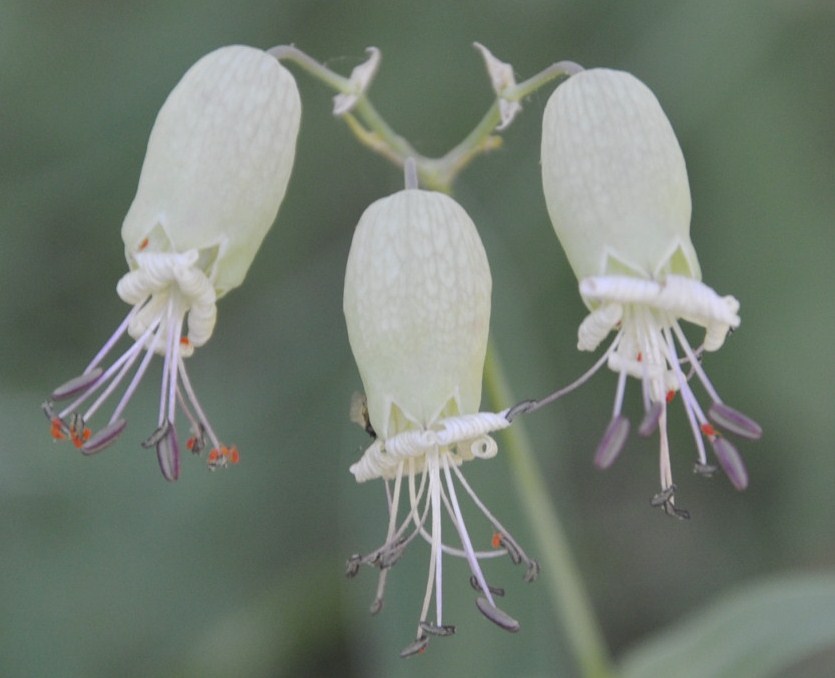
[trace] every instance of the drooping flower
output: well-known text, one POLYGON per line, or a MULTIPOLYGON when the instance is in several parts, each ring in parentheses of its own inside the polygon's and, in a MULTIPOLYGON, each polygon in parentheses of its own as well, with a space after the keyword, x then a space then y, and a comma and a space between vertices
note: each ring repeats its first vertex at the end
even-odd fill
POLYGON ((736 448, 716 427, 753 440, 761 435, 760 425, 723 403, 701 365, 702 352, 719 350, 728 334, 740 324, 738 300, 731 296, 721 297, 701 281, 700 266, 690 238, 691 199, 684 158, 670 123, 653 93, 631 74, 596 68, 572 76, 558 87, 548 101, 543 119, 542 158, 543 186, 550 218, 578 281, 580 293, 590 312, 579 328, 579 350, 594 351, 612 330, 616 336, 599 362, 578 384, 605 363, 619 375, 612 420, 595 455, 595 464, 604 469, 614 461, 626 441, 630 425, 621 411, 627 375, 640 379, 645 416, 637 431, 645 437, 659 429, 661 491, 652 502, 683 518, 687 513, 675 508, 667 431, 667 406, 679 392, 699 451, 696 471, 708 475, 716 469, 708 463, 704 438, 710 442, 714 455, 734 486, 741 491, 748 485, 747 471, 736 448), (703 327, 706 333, 700 347, 692 348, 680 325, 681 320, 703 327), (690 386, 695 375, 712 402, 706 413, 690 386))
POLYGON ((363 563, 380 568, 379 582, 372 613, 380 611, 388 569, 398 561, 408 544, 420 535, 430 546, 429 573, 415 641, 403 650, 402 657, 424 650, 431 636, 452 634, 455 626, 444 623, 442 603, 442 563, 444 554, 467 559, 479 610, 500 627, 515 632, 519 624, 496 606, 495 599, 503 591, 488 585, 479 561, 504 554, 527 566, 526 580, 534 579, 539 569, 477 497, 459 468, 464 461, 494 457, 498 447, 488 433, 510 425, 504 413, 479 412, 490 311, 491 277, 486 255, 473 222, 455 201, 442 194, 409 188, 373 203, 364 213, 354 234, 346 271, 344 309, 350 342, 368 398, 365 407, 354 407, 354 414, 376 438, 351 470, 358 482, 382 477, 386 482, 389 509, 387 534, 383 545, 367 555, 349 558, 347 574, 352 577, 363 563), (492 525, 492 550, 477 550, 464 523, 455 480, 492 525), (449 545, 442 532, 450 528, 460 545, 449 545), (435 618, 429 618, 433 592, 435 618), (400 504, 405 494, 406 511, 401 513, 400 504))
POLYGON ((94 454, 111 444, 125 428, 124 410, 156 353, 163 357, 160 409, 156 428, 141 445, 155 448, 162 473, 170 481, 179 476, 179 444, 174 424, 177 403, 188 421, 191 434, 185 445, 195 454, 210 444, 207 460, 211 468, 239 460, 237 449, 220 443, 197 399, 186 370, 185 359, 210 338, 216 322, 216 301, 242 282, 260 244, 275 219, 290 176, 300 120, 300 100, 294 79, 278 61, 259 49, 232 45, 210 52, 190 68, 169 95, 158 114, 150 136, 136 194, 121 228, 129 270, 117 284, 117 294, 133 308, 81 375, 58 387, 44 405, 55 439, 69 439, 85 454, 94 454), (96 412, 129 375, 133 374, 107 423, 94 432, 90 425, 96 412), (108 366, 105 359, 127 331, 133 341, 128 349, 108 366))

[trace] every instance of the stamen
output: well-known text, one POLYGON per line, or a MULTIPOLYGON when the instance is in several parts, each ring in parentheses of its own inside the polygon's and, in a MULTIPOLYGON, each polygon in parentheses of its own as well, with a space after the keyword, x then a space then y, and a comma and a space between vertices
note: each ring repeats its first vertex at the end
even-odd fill
POLYGON ((65 423, 58 417, 51 418, 51 436, 56 440, 67 440, 67 428, 65 423))
POLYGON ((81 448, 84 443, 91 437, 91 431, 89 427, 87 427, 83 416, 78 413, 72 413, 68 429, 70 438, 76 448, 81 448))
POLYGON ((405 647, 400 653, 400 658, 406 658, 414 655, 423 653, 429 644, 429 640, 427 636, 421 635, 413 642, 405 647))
POLYGON ((713 475, 718 468, 714 465, 695 463, 693 471, 697 474, 709 478, 713 476, 713 475))
POLYGON ((364 561, 363 557, 359 554, 352 554, 347 560, 345 574, 347 578, 354 578, 358 573, 361 565, 364 561))
MULTIPOLYGON (((382 596, 379 596, 374 599, 369 607, 369 613, 373 616, 377 615, 383 608, 384 600, 382 596)), ((384 577, 387 571, 383 571, 380 573, 380 577, 384 585, 384 577)))
POLYGON ((240 456, 236 446, 229 447, 222 445, 218 448, 213 448, 210 452, 207 458, 207 462, 210 469, 213 470, 219 467, 225 467, 229 464, 236 464, 240 461, 240 456))
POLYGON ((157 456, 161 471, 166 480, 173 481, 177 480, 180 471, 179 458, 179 449, 176 437, 176 432, 173 425, 171 425, 156 445, 157 456))
POLYGON ((659 402, 653 402, 647 410, 638 428, 638 433, 643 437, 649 437, 657 430, 662 412, 664 406, 659 402))
POLYGON ((762 434, 762 428, 757 422, 735 409, 721 402, 714 402, 708 410, 708 415, 715 423, 728 431, 749 439, 759 439, 762 434))
POLYGON ((443 464, 443 469, 445 476, 447 487, 454 512, 455 521, 457 530, 466 554, 466 558, 470 567, 471 572, 476 578, 490 602, 490 604, 493 604, 492 598, 489 592, 489 588, 480 567, 461 513, 448 464, 447 455, 442 456, 443 464))
POLYGON ((510 423, 516 416, 533 412, 551 403, 581 386, 593 376, 608 359, 618 345, 621 337, 620 332, 612 342, 609 347, 601 356, 593 366, 572 383, 538 400, 526 400, 519 403, 510 408, 505 415, 505 416, 510 423))
MULTIPOLYGON (((505 594, 505 589, 488 585, 489 592, 496 596, 503 597, 505 594)), ((472 588, 478 592, 483 592, 475 576, 471 575, 469 579, 469 582, 472 588)))
MULTIPOLYGON (((498 538, 499 545, 505 549, 514 565, 519 565, 522 561, 520 551, 516 546, 515 542, 508 536, 498 533, 499 540, 498 538)), ((494 542, 495 540, 495 535, 494 536, 494 542)))
POLYGON ((712 442, 713 450, 722 468, 735 488, 740 491, 746 489, 748 482, 748 475, 743 460, 734 446, 725 437, 717 437, 710 442, 712 442))
POLYGON ((668 515, 684 520, 689 519, 690 515, 689 511, 682 509, 676 507, 674 501, 674 494, 677 488, 675 484, 672 484, 650 499, 651 506, 663 508, 668 515))
POLYGON ((81 447, 81 451, 86 455, 94 454, 104 449, 114 442, 119 436, 127 425, 126 419, 117 419, 98 431, 87 440, 81 447))
POLYGON ((630 428, 630 424, 627 418, 621 414, 612 419, 606 430, 602 439, 597 448, 594 458, 594 464, 599 468, 603 470, 607 469, 613 463, 624 447, 627 439, 630 428))
POLYGON ((164 420, 162 424, 149 436, 140 443, 141 447, 148 449, 155 447, 162 441, 163 437, 168 434, 171 427, 171 422, 168 420, 164 420))
MULTIPOLYGON (((204 448, 206 444, 206 439, 205 430, 201 424, 197 424, 197 431, 186 440, 186 447, 194 454, 199 454, 204 448)), ((189 414, 187 410, 183 410, 189 414)))
POLYGON ((97 367, 89 372, 80 375, 64 383, 53 391, 50 399, 53 401, 59 401, 73 397, 89 388, 96 383, 101 376, 103 372, 102 368, 97 367))
MULTIPOLYGON (((515 551, 520 557, 522 562, 526 564, 527 570, 524 579, 527 583, 535 580, 539 574, 540 568, 538 562, 528 556, 518 543, 487 508, 466 480, 463 474, 457 466, 453 465, 452 469, 458 478, 462 486, 483 514, 493 526, 502 541, 511 543, 515 551)), ((480 557, 487 557, 487 554, 480 554, 480 557)))
POLYGON ((676 485, 674 483, 653 496, 650 500, 651 506, 656 507, 661 506, 672 499, 676 489, 676 485))
POLYGON ((431 622, 423 620, 419 622, 419 628, 427 634, 442 637, 454 635, 456 631, 456 627, 453 625, 437 625, 431 622))
POLYGON ((530 583, 534 581, 538 578, 541 569, 538 561, 532 559, 527 561, 527 569, 523 579, 526 583, 530 583))
POLYGON ((519 631, 520 627, 519 622, 496 606, 491 604, 485 597, 480 596, 476 598, 476 604, 478 608, 486 618, 504 630, 515 633, 519 631))

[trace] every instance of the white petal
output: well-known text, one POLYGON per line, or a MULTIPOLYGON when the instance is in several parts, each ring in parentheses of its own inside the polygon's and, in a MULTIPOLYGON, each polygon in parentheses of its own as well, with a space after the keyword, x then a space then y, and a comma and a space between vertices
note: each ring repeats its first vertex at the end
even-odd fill
POLYGON ((240 284, 265 234, 274 221, 287 186, 294 157, 301 107, 295 82, 287 70, 265 52, 250 47, 230 46, 213 51, 191 67, 166 99, 152 129, 136 195, 121 229, 129 264, 135 265, 134 256, 146 238, 153 239, 149 250, 182 252, 193 250, 210 252, 211 277, 219 296, 240 284))
POLYGON ((478 411, 490 313, 491 276, 485 252, 473 222, 456 202, 443 194, 413 189, 402 191, 373 203, 362 216, 354 235, 346 271, 344 306, 350 342, 364 384, 372 426, 383 439, 398 431, 389 428, 393 413, 419 428, 430 426, 452 402, 458 411, 443 414, 471 413, 478 411))
POLYGON ((548 101, 543 119, 542 162, 543 187, 552 223, 578 279, 613 272, 612 266, 626 267, 619 272, 652 277, 666 271, 699 278, 699 267, 689 236, 691 205, 685 162, 671 126, 653 93, 631 74, 604 69, 590 69, 574 75, 559 85, 548 101))

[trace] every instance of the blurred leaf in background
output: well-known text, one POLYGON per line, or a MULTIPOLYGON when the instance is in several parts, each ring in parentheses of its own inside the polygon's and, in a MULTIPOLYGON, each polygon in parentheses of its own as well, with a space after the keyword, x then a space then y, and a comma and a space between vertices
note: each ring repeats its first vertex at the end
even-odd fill
MULTIPOLYGON (((694 514, 690 522, 673 521, 647 504, 657 485, 655 445, 635 439, 605 475, 592 468, 593 448, 609 417, 614 375, 599 373, 589 386, 528 420, 537 456, 615 658, 712 601, 736 600, 734 591, 757 580, 808 572, 831 572, 835 564, 833 361, 827 340, 834 335, 835 157, 835 8, 826 0, 596 2, 527 0, 372 2, 225 0, 133 3, 5 0, 0 6, 0 424, 0 675, 19 676, 576 675, 564 634, 539 583, 526 585, 508 563, 498 563, 493 577, 506 588, 522 630, 510 637, 486 622, 474 607, 463 562, 449 566, 445 610, 459 633, 406 662, 396 654, 409 641, 425 575, 425 554, 416 549, 392 570, 384 612, 371 618, 374 576, 343 579, 344 558, 379 543, 385 524, 383 486, 356 486, 347 471, 367 441, 347 416, 350 396, 361 386, 348 346, 341 306, 344 267, 353 228, 368 203, 402 186, 401 173, 359 146, 330 110, 332 93, 295 68, 303 103, 302 130, 287 198, 243 286, 221 301, 214 340, 190 359, 190 373, 214 424, 242 451, 241 465, 210 475, 199 461, 185 458, 180 481, 168 484, 130 426, 117 444, 93 459, 53 445, 38 403, 89 359, 126 310, 113 289, 125 266, 119 228, 133 195, 153 117, 170 89, 196 58, 223 44, 294 44, 346 76, 373 44, 384 56, 370 95, 385 118, 424 153, 440 155, 466 135, 493 100, 489 82, 471 42, 480 41, 525 78, 558 59, 631 71, 652 88, 672 121, 687 160, 694 205, 692 235, 708 282, 741 300, 742 325, 719 354, 706 357, 712 379, 724 398, 764 423, 764 440, 743 448, 752 482, 742 495, 719 476, 710 481, 687 474, 695 455, 684 416, 671 417, 671 442, 680 503, 694 514)), ((576 326, 583 315, 574 280, 548 221, 539 178, 539 123, 549 87, 530 97, 499 149, 464 171, 455 195, 478 225, 494 271, 493 334, 518 397, 538 396, 584 372, 592 358, 576 351, 576 326)), ((532 542, 499 449, 493 465, 468 469, 467 479, 522 543, 532 542)), ((835 656, 831 649, 794 667, 790 675, 831 676, 835 656)), ((131 403, 131 419, 153 419, 157 389, 145 388, 131 403)))

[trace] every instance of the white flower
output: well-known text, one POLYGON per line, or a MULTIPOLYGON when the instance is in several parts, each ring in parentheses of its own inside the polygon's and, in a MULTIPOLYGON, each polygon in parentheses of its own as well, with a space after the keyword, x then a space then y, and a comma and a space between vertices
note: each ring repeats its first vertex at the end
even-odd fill
POLYGON ((646 415, 638 430, 645 437, 660 428, 660 469, 662 492, 652 500, 673 514, 687 515, 674 507, 666 425, 668 404, 679 391, 699 450, 696 470, 709 475, 714 469, 708 463, 703 437, 712 444, 714 454, 736 489, 747 487, 747 472, 734 446, 714 428, 713 423, 744 437, 758 438, 762 431, 756 423, 723 403, 701 366, 702 352, 720 349, 728 333, 740 325, 738 301, 732 296, 721 297, 702 282, 699 263, 689 236, 691 209, 690 191, 683 155, 671 126, 653 93, 631 74, 597 68, 576 74, 559 86, 550 98, 543 117, 542 174, 547 207, 555 230, 579 282, 580 294, 591 312, 579 327, 579 350, 593 351, 612 330, 616 337, 592 373, 605 361, 619 376, 613 418, 594 459, 603 469, 613 462, 626 440, 630 424, 621 411, 627 375, 640 379, 646 415), (705 328, 702 345, 693 350, 680 326, 680 319, 705 328), (712 402, 706 416, 691 387, 690 380, 695 374, 712 402))
POLYGON ((350 342, 367 393, 367 429, 377 437, 351 471, 359 482, 381 477, 386 480, 389 502, 388 532, 384 544, 367 556, 354 555, 348 562, 348 575, 354 575, 362 563, 380 568, 380 580, 372 612, 380 611, 387 571, 400 557, 408 543, 419 535, 430 544, 429 574, 415 642, 402 651, 404 656, 423 650, 430 635, 450 635, 455 628, 442 622, 442 557, 444 553, 468 560, 479 609, 492 621, 509 630, 518 630, 518 623, 496 607, 494 599, 499 590, 487 585, 479 560, 507 553, 516 562, 526 562, 529 580, 535 577, 538 569, 473 492, 459 468, 464 461, 494 457, 497 444, 486 434, 510 425, 504 413, 478 412, 490 314, 491 277, 486 255, 473 222, 456 202, 442 194, 409 188, 374 203, 364 212, 354 235, 346 271, 344 308, 350 342), (475 549, 464 522, 454 483, 455 478, 494 528, 493 551, 475 549), (449 522, 461 546, 449 546, 442 538, 443 523, 449 522), (401 495, 407 495, 405 515, 399 515, 401 495), (434 587, 435 621, 428 619, 434 587))
POLYGON ((190 423, 189 449, 197 454, 209 441, 208 461, 211 467, 237 461, 238 451, 221 444, 199 404, 187 374, 184 359, 211 337, 216 318, 215 300, 240 285, 284 197, 293 162, 301 112, 298 91, 290 73, 265 52, 244 45, 219 48, 194 64, 168 96, 153 125, 136 195, 121 228, 130 271, 118 282, 117 293, 133 309, 83 373, 55 390, 44 405, 55 439, 69 438, 86 454, 96 453, 113 442, 127 425, 122 413, 155 354, 163 356, 160 411, 156 429, 142 444, 156 449, 163 476, 174 481, 179 475, 179 448, 174 423, 177 402, 190 423), (94 433, 88 426, 97 410, 140 361, 108 423, 94 433), (106 368, 105 357, 127 331, 135 342, 106 368), (72 399, 71 403, 56 412, 55 401, 72 399), (97 399, 82 412, 80 407, 101 389, 97 399))

